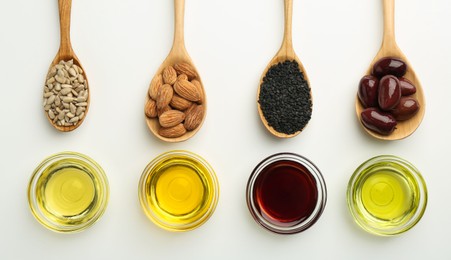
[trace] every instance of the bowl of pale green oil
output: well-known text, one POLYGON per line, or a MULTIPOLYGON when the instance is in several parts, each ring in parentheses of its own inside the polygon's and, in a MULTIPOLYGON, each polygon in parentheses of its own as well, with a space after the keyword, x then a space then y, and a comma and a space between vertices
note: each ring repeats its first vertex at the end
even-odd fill
POLYGON ((109 188, 106 176, 102 168, 92 159, 82 154, 74 152, 62 152, 51 156, 42 161, 34 171, 29 183, 28 190, 28 200, 31 211, 37 221, 47 228, 53 231, 65 233, 77 232, 85 229, 91 226, 101 217, 105 210, 108 202, 109 194, 109 188))
POLYGON ((353 218, 358 225, 366 231, 375 235, 388 236, 400 234, 409 230, 419 222, 425 211, 427 203, 427 188, 424 179, 418 170, 409 162, 401 158, 390 155, 381 155, 370 159, 359 166, 355 171, 349 181, 347 191, 347 201, 348 207, 353 218))

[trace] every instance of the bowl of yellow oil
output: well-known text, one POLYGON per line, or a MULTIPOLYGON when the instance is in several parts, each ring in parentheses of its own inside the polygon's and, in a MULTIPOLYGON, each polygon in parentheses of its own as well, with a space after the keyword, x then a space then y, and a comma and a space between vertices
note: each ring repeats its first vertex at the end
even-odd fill
POLYGON ((138 191, 140 201, 142 208, 149 219, 158 226, 169 231, 188 231, 197 228, 206 222, 214 212, 219 198, 219 186, 217 178, 213 169, 203 158, 198 155, 188 151, 175 150, 164 153, 160 155, 150 162, 144 170, 140 179, 138 191))
POLYGON ((427 188, 424 179, 418 170, 409 162, 401 158, 391 155, 381 155, 370 159, 359 166, 355 171, 348 184, 347 195, 347 203, 351 214, 358 225, 366 231, 375 235, 388 236, 400 234, 407 231, 417 224, 422 217, 425 211, 427 203, 427 188))
POLYGON ((33 173, 28 186, 28 199, 30 208, 35 218, 44 226, 53 231, 65 233, 77 232, 86 229, 95 223, 105 211, 108 202, 109 194, 109 188, 106 176, 102 168, 93 160, 85 155, 74 152, 61 152, 48 157, 39 164, 33 173))

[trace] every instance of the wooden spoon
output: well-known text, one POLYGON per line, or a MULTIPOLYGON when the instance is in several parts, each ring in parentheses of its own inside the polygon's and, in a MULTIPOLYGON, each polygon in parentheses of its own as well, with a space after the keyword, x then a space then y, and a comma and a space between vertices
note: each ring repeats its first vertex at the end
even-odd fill
MULTIPOLYGON (((183 136, 172 138, 164 137, 159 134, 159 131, 161 127, 157 118, 151 118, 145 117, 147 125, 151 132, 159 139, 168 142, 179 142, 187 140, 197 133, 197 132, 201 127, 205 118, 207 106, 205 92, 200 76, 191 59, 185 47, 184 38, 184 16, 185 0, 174 0, 175 20, 173 45, 168 55, 157 71, 155 75, 159 75, 167 67, 181 62, 190 64, 195 71, 197 75, 196 79, 201 83, 202 89, 202 104, 204 108, 203 118, 199 126, 195 129, 191 131, 187 131, 183 136)), ((146 94, 146 103, 150 97, 146 94)))
MULTIPOLYGON (((287 60, 295 60, 299 65, 299 70, 304 73, 304 78, 307 82, 310 87, 310 83, 306 72, 301 62, 295 53, 293 46, 292 39, 292 12, 293 0, 284 0, 284 11, 285 15, 284 28, 284 34, 282 44, 279 50, 273 58, 269 63, 265 69, 261 77, 257 93, 257 106, 259 115, 263 124, 270 133, 277 137, 282 138, 288 138, 293 137, 299 134, 303 129, 300 130, 292 134, 287 134, 276 131, 273 127, 268 124, 268 122, 264 116, 259 102, 258 102, 260 94, 261 87, 264 78, 271 67, 279 63, 283 62, 287 60)), ((310 94, 311 97, 311 91, 310 94)))
POLYGON ((58 52, 55 57, 50 66, 49 71, 50 71, 52 67, 58 64, 61 60, 68 61, 72 59, 74 64, 81 68, 83 71, 84 83, 88 92, 88 97, 86 101, 88 104, 84 112, 85 116, 81 119, 74 125, 68 126, 60 126, 53 122, 47 113, 45 113, 50 123, 58 130, 64 132, 68 132, 73 130, 80 126, 87 114, 89 107, 90 99, 89 92, 89 85, 85 70, 84 69, 72 48, 70 38, 70 22, 71 8, 72 0, 58 0, 60 23, 60 46, 58 52))
POLYGON ((367 71, 367 75, 371 75, 372 68, 375 62, 384 57, 395 57, 404 61, 407 65, 407 70, 404 77, 410 80, 416 87, 417 91, 412 97, 418 100, 419 106, 420 104, 419 110, 415 116, 405 121, 399 121, 394 132, 389 135, 382 135, 372 131, 363 126, 361 119, 361 111, 364 109, 357 96, 355 104, 357 114, 359 121, 366 132, 377 139, 386 140, 397 140, 405 138, 411 135, 419 126, 424 116, 425 110, 425 100, 422 87, 418 78, 407 59, 400 49, 397 45, 395 40, 394 25, 394 0, 383 0, 384 24, 384 31, 382 44, 379 51, 373 60, 367 71))

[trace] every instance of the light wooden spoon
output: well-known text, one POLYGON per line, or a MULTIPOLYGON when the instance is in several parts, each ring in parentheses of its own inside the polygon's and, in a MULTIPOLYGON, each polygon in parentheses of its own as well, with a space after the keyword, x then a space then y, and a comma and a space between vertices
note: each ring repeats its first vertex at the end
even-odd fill
POLYGON ((74 125, 70 126, 59 126, 55 123, 52 120, 47 113, 45 113, 49 122, 58 130, 64 132, 68 132, 73 130, 80 126, 86 117, 89 108, 90 98, 89 83, 84 69, 72 48, 70 38, 70 30, 71 8, 72 0, 58 0, 59 13, 60 23, 60 46, 58 51, 55 57, 50 66, 49 71, 53 66, 57 64, 62 60, 67 61, 72 59, 74 64, 78 66, 83 70, 85 83, 88 93, 87 104, 85 112, 85 116, 81 119, 74 125))
MULTIPOLYGON (((264 78, 271 67, 281 62, 288 60, 295 60, 299 65, 299 70, 304 73, 304 78, 307 82, 310 87, 310 83, 306 72, 301 62, 295 53, 293 46, 292 39, 292 12, 293 0, 284 0, 284 11, 285 15, 284 28, 284 34, 282 44, 280 49, 269 63, 265 69, 261 77, 257 93, 257 106, 259 115, 263 124, 270 133, 277 137, 282 138, 288 138, 293 137, 299 134, 303 129, 300 130, 292 134, 287 134, 276 131, 273 127, 269 125, 263 113, 260 105, 258 101, 259 99, 261 87, 264 78)), ((309 96, 312 96, 311 91, 309 96)))
POLYGON ((385 140, 397 140, 405 138, 411 135, 419 126, 424 116, 425 110, 425 100, 421 84, 411 65, 396 43, 394 29, 394 0, 383 0, 384 24, 384 31, 382 44, 379 51, 373 60, 367 71, 367 75, 371 75, 372 68, 376 61, 384 57, 395 57, 404 61, 407 65, 407 70, 404 77, 410 80, 416 87, 417 91, 413 96, 419 102, 419 110, 415 116, 405 121, 399 121, 394 132, 389 135, 382 135, 372 131, 363 126, 361 119, 361 113, 364 109, 357 96, 355 104, 357 115, 360 123, 365 131, 370 135, 378 139, 385 140))
MULTIPOLYGON (((196 134, 203 124, 205 118, 207 107, 207 103, 205 93, 200 75, 194 65, 185 47, 184 36, 184 16, 185 0, 174 0, 175 20, 173 45, 168 55, 157 71, 155 75, 159 75, 167 67, 182 62, 190 64, 192 68, 196 71, 197 76, 196 79, 201 83, 202 89, 202 104, 204 107, 204 111, 202 120, 199 126, 195 129, 191 131, 187 131, 184 135, 174 138, 170 138, 164 137, 159 134, 160 125, 159 124, 158 119, 145 117, 147 125, 151 132, 159 139, 168 142, 179 142, 187 140, 196 134)), ((150 97, 146 94, 146 103, 150 97)))

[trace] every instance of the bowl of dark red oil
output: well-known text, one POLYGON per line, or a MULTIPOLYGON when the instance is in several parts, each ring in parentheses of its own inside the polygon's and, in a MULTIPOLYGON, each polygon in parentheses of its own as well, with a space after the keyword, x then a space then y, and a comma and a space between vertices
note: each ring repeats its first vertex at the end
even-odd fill
POLYGON ((251 214, 256 222, 269 231, 280 234, 293 234, 301 232, 311 227, 320 217, 325 207, 327 198, 327 191, 324 179, 318 168, 310 161, 304 157, 293 153, 279 153, 270 156, 263 160, 256 166, 251 175, 248 182, 246 192, 247 204, 251 214))

